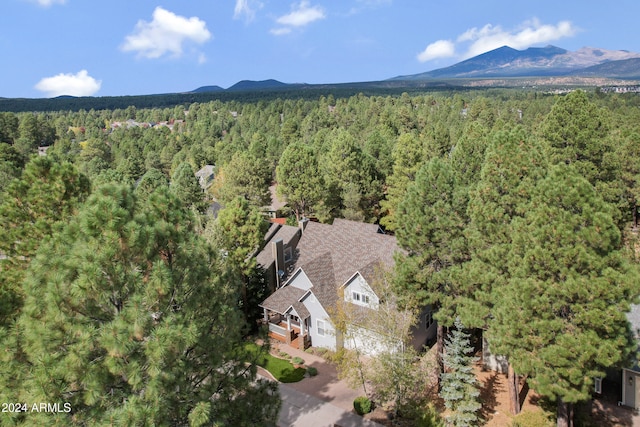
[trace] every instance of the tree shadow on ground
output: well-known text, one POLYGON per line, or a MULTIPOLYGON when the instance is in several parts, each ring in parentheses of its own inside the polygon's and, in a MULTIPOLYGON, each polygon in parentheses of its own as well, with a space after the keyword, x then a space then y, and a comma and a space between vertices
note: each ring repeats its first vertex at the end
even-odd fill
POLYGON ((500 373, 494 372, 481 383, 480 392, 480 400, 483 404, 480 414, 482 418, 487 421, 490 419, 495 412, 498 405, 497 395, 504 390, 499 378, 500 373))
POLYGON ((599 398, 582 403, 577 406, 575 415, 578 421, 577 425, 605 427, 631 427, 637 425, 638 420, 635 411, 631 408, 622 406, 618 406, 617 402, 612 402, 599 398))

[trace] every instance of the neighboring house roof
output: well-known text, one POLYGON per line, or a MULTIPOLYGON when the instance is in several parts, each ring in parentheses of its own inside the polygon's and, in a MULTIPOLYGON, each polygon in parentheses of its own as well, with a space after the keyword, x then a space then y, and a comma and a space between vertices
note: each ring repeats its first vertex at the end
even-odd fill
POLYGON ((627 318, 630 324, 633 334, 636 339, 640 340, 640 304, 631 304, 631 309, 627 314, 627 318))
POLYGON ((214 171, 214 165, 205 165, 199 170, 195 173, 196 177, 201 178, 201 177, 205 177, 205 178, 211 175, 213 175, 214 171))
POLYGON ((214 176, 214 165, 206 165, 196 172, 195 175, 198 179, 201 187, 206 190, 206 188, 210 186, 213 180, 214 176))
MULTIPOLYGON (((630 311, 626 315, 627 319, 629 322, 633 335, 638 343, 638 350, 640 350, 640 304, 631 304, 630 311)), ((640 372, 640 368, 637 357, 634 357, 634 366, 630 369, 640 372)))
POLYGON ((256 257, 257 264, 261 266, 265 269, 269 267, 274 261, 270 243, 279 239, 283 240, 284 245, 288 245, 300 231, 299 227, 277 224, 279 223, 271 223, 270 227, 265 236, 265 245, 256 257))

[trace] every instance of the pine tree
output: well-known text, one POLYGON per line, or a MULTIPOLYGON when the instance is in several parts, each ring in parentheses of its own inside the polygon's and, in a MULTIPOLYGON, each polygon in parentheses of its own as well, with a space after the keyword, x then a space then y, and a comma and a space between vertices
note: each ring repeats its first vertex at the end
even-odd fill
POLYGON ((291 143, 283 153, 276 169, 276 178, 278 185, 277 189, 278 193, 286 198, 289 205, 294 212, 297 220, 308 214, 311 210, 322 198, 323 194, 324 182, 319 170, 318 160, 316 154, 312 148, 301 143, 291 143))
MULTIPOLYGON (((401 296, 410 296, 421 307, 429 304, 436 313, 438 324, 437 336, 438 354, 442 353, 444 342, 444 327, 452 325, 459 310, 458 306, 464 303, 465 299, 473 296, 473 289, 464 288, 464 282, 455 282, 451 280, 451 271, 459 268, 468 258, 468 248, 464 232, 468 222, 466 215, 466 194, 460 194, 457 190, 453 172, 449 162, 436 158, 424 165, 417 173, 415 181, 409 187, 405 198, 399 206, 396 217, 399 227, 396 233, 400 246, 407 250, 407 256, 401 257, 397 262, 399 292, 401 296)), ((442 361, 438 360, 439 371, 442 372, 442 361)))
POLYGON ((457 427, 468 427, 477 425, 480 420, 478 412, 480 408, 478 382, 473 371, 473 364, 477 361, 476 357, 472 356, 473 348, 470 343, 470 335, 464 331, 464 325, 457 318, 452 333, 446 341, 444 359, 446 370, 442 375, 442 388, 440 392, 441 398, 445 401, 445 405, 452 413, 446 418, 449 425, 457 427))
POLYGON ((381 201, 381 205, 386 214, 380 221, 381 225, 392 231, 400 227, 400 221, 396 218, 398 208, 405 196, 408 186, 415 180, 416 174, 425 158, 422 142, 415 135, 406 133, 399 136, 392 153, 393 163, 392 173, 387 180, 387 192, 385 200, 381 201))
POLYGON ((135 189, 135 195, 141 199, 145 199, 149 197, 157 188, 164 187, 168 187, 168 182, 167 178, 159 169, 151 168, 142 176, 135 189))
POLYGON ((255 365, 248 363, 241 336, 243 318, 235 306, 239 289, 225 272, 215 254, 192 230, 193 219, 177 199, 164 190, 155 191, 144 203, 138 202, 128 187, 108 185, 96 190, 74 219, 40 248, 30 267, 25 284, 26 301, 19 324, 28 363, 22 368, 30 370, 26 380, 19 387, 19 397, 30 402, 69 402, 71 413, 29 414, 29 422, 40 425, 185 425, 189 424, 260 425, 274 422, 279 406, 272 385, 255 379, 255 365))
POLYGON ((214 185, 214 193, 218 201, 224 206, 237 196, 241 196, 252 205, 259 208, 270 204, 271 200, 271 195, 269 189, 272 177, 272 171, 262 157, 256 157, 246 152, 237 152, 232 158, 230 162, 223 166, 216 177, 216 181, 214 185))
POLYGON ((268 223, 257 207, 251 205, 242 196, 238 196, 227 204, 219 213, 218 218, 214 221, 209 222, 205 231, 205 238, 216 247, 224 251, 225 262, 229 269, 239 279, 241 287, 240 304, 248 321, 254 320, 261 311, 257 306, 266 297, 264 288, 250 289, 252 285, 261 285, 260 275, 255 256, 252 256, 263 242, 264 236, 267 230, 268 223))
POLYGON ((603 377, 607 368, 622 364, 635 349, 636 343, 629 333, 625 314, 640 292, 637 267, 626 259, 623 249, 621 235, 613 219, 615 208, 608 204, 586 179, 572 166, 561 164, 550 169, 547 177, 538 183, 523 217, 514 221, 512 233, 512 248, 508 256, 509 282, 502 289, 502 296, 495 304, 493 314, 495 319, 489 332, 492 345, 499 352, 507 356, 517 371, 530 376, 531 386, 539 393, 558 402, 558 426, 570 425, 570 406, 589 398, 594 377, 603 377))
POLYGON ((199 184, 194 172, 190 164, 186 162, 182 162, 176 169, 171 176, 170 189, 173 194, 187 207, 195 207, 199 212, 203 212, 206 208, 203 191, 199 184))
MULTIPOLYGON (((455 281, 465 284, 467 288, 473 290, 458 314, 467 326, 490 330, 495 319, 492 315, 493 306, 500 300, 507 306, 513 302, 505 300, 502 291, 508 282, 510 273, 508 268, 509 252, 512 246, 512 222, 526 213, 526 208, 536 183, 546 172, 546 162, 543 155, 544 145, 527 135, 522 128, 515 128, 509 131, 502 131, 496 134, 487 149, 479 181, 471 190, 468 211, 470 223, 465 232, 469 242, 471 259, 457 275, 455 281)), ((519 382, 517 373, 509 369, 509 389, 511 410, 514 415, 520 412, 517 386, 519 382)))
POLYGON ((58 163, 46 157, 34 157, 27 165, 21 177, 12 181, 8 186, 0 207, 0 253, 7 258, 0 260, 0 326, 13 321, 21 305, 22 291, 20 287, 25 271, 43 240, 50 235, 58 224, 66 222, 76 211, 78 207, 86 198, 90 190, 90 181, 69 163, 58 163))
POLYGON ((630 206, 623 196, 624 191, 620 181, 622 173, 619 162, 611 161, 614 149, 621 143, 610 139, 611 121, 606 110, 600 109, 597 105, 590 101, 586 93, 582 91, 575 91, 558 99, 540 127, 541 136, 549 143, 548 155, 550 164, 570 164, 593 185, 608 203, 616 206, 617 210, 614 218, 619 228, 623 229, 624 225, 630 218, 630 206))

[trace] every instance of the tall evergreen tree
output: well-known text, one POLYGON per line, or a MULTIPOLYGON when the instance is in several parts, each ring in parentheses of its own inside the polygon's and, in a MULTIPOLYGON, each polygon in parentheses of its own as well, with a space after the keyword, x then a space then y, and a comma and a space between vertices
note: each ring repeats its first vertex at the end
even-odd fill
MULTIPOLYGON (((457 315, 459 305, 464 303, 465 299, 473 296, 473 290, 464 289, 464 282, 455 282, 451 280, 452 269, 458 269, 469 257, 467 243, 464 232, 468 222, 466 216, 466 195, 457 192, 453 171, 449 162, 435 157, 423 166, 418 172, 414 183, 408 187, 406 198, 400 204, 396 217, 399 227, 396 232, 399 244, 407 251, 407 256, 400 256, 396 263, 398 274, 397 283, 400 295, 408 297, 421 307, 430 303, 438 321, 437 338, 438 354, 442 354, 444 342, 444 327, 452 325, 457 315)), ((442 361, 438 355, 438 370, 442 373, 442 361)))
POLYGON ((108 185, 100 188, 92 195, 74 220, 40 249, 30 268, 25 285, 25 307, 19 322, 30 374, 19 390, 19 398, 32 402, 69 402, 70 413, 28 414, 28 422, 39 425, 197 425, 213 424, 232 426, 267 425, 275 422, 279 406, 273 385, 255 379, 255 365, 247 364, 240 333, 244 322, 234 303, 238 290, 226 275, 215 255, 192 230, 192 218, 179 201, 165 191, 157 191, 144 203, 138 203, 128 187, 108 185))
POLYGON ((417 172, 425 158, 424 150, 421 142, 416 135, 407 133, 399 136, 392 153, 393 161, 392 173, 387 180, 387 187, 386 198, 380 203, 386 215, 380 221, 381 225, 392 231, 399 227, 399 223, 396 217, 396 212, 404 197, 410 183, 414 181, 417 172))
POLYGON ((145 199, 149 197, 156 189, 163 187, 168 187, 169 184, 167 178, 159 169, 151 168, 142 176, 135 189, 135 193, 137 197, 141 199, 145 199))
POLYGON ((90 181, 69 163, 58 163, 46 157, 34 157, 27 165, 21 177, 10 182, 0 206, 0 253, 6 257, 0 261, 0 325, 4 325, 13 320, 21 304, 22 292, 20 285, 24 277, 24 272, 44 239, 53 233, 57 224, 66 222, 74 215, 78 207, 86 198, 90 190, 90 181))
MULTIPOLYGON (((527 135, 522 128, 515 128, 509 131, 502 131, 497 134, 488 146, 481 172, 480 180, 470 193, 468 212, 471 221, 465 233, 468 238, 471 258, 454 280, 463 282, 467 288, 473 289, 472 295, 458 314, 465 325, 486 330, 491 329, 493 305, 499 300, 501 290, 509 280, 508 257, 512 244, 512 236, 511 232, 513 220, 524 215, 535 184, 544 174, 546 170, 543 146, 539 141, 527 135)), ((517 387, 518 381, 516 373, 509 369, 509 389, 512 413, 517 414, 520 410, 517 387)))
POLYGON ((255 157, 247 152, 237 152, 227 164, 220 168, 214 186, 214 194, 221 204, 225 205, 233 200, 236 196, 241 196, 252 205, 258 207, 268 206, 271 202, 271 194, 269 188, 272 178, 272 170, 262 157, 255 157))
POLYGON ((0 112, 0 143, 13 144, 18 136, 19 124, 19 120, 17 116, 13 113, 9 112, 0 112))
POLYGON ((550 164, 572 164, 576 170, 594 186, 607 202, 617 207, 615 219, 618 225, 622 229, 625 223, 631 219, 631 213, 627 201, 623 196, 623 187, 620 180, 621 171, 619 162, 612 161, 614 146, 620 145, 616 140, 615 144, 610 138, 611 120, 608 113, 589 100, 587 94, 582 91, 575 91, 558 99, 540 127, 541 136, 549 143, 549 154, 550 164))
POLYGON ((377 206, 380 194, 382 190, 374 166, 374 160, 369 156, 365 155, 354 137, 348 131, 334 131, 329 134, 328 139, 329 147, 327 152, 321 161, 321 169, 324 176, 324 181, 326 188, 324 200, 325 207, 335 215, 354 220, 364 220, 372 217, 372 213, 377 206))
POLYGON ((186 206, 189 207, 194 206, 199 212, 204 212, 206 205, 204 202, 204 196, 203 191, 199 184, 191 165, 187 162, 182 162, 176 169, 171 176, 170 187, 171 192, 186 206))
POLYGON ((254 254, 262 243, 269 223, 264 218, 257 207, 251 205, 242 196, 238 196, 229 203, 220 211, 216 220, 209 222, 205 231, 205 238, 216 247, 224 251, 226 264, 232 273, 240 280, 241 288, 241 297, 240 302, 248 321, 258 318, 258 305, 265 296, 266 289, 250 289, 252 285, 260 285, 258 268, 254 254))
POLYGON ((311 210, 322 198, 324 185, 322 177, 319 170, 318 160, 316 154, 312 148, 301 143, 292 143, 286 148, 281 157, 278 165, 276 169, 276 178, 278 185, 277 192, 286 198, 289 205, 294 212, 297 220, 308 214, 311 210))
POLYGON ((451 414, 447 418, 448 425, 456 427, 469 427, 478 425, 480 421, 478 412, 481 407, 479 400, 480 393, 478 383, 473 370, 473 365, 478 359, 472 355, 473 350, 468 333, 464 329, 464 324, 457 318, 450 336, 446 341, 445 350, 443 357, 446 369, 442 376, 442 387, 440 394, 451 414))
POLYGON ((0 204, 2 200, 2 194, 4 190, 13 179, 19 177, 25 165, 25 159, 13 146, 3 142, 0 142, 0 204))
POLYGON ((607 368, 622 364, 635 349, 636 343, 629 331, 625 314, 640 293, 637 267, 628 262, 623 251, 621 235, 613 219, 614 208, 606 203, 594 188, 574 167, 561 164, 552 168, 547 177, 538 184, 522 217, 514 220, 511 251, 508 256, 509 280, 493 310, 495 320, 488 331, 493 349, 507 356, 517 372, 529 375, 532 386, 539 393, 558 402, 558 426, 571 426, 571 405, 589 398, 594 377, 603 377, 607 368))

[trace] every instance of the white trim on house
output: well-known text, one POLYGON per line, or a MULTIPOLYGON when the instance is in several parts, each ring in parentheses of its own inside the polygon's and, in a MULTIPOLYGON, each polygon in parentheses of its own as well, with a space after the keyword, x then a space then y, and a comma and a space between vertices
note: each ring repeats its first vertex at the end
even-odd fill
POLYGON ((373 309, 377 309, 379 302, 379 298, 359 271, 357 271, 341 286, 344 296, 344 300, 353 304, 373 309))

